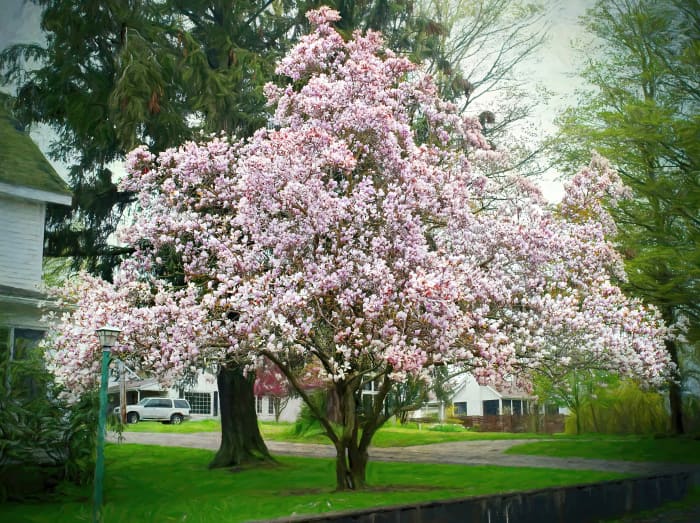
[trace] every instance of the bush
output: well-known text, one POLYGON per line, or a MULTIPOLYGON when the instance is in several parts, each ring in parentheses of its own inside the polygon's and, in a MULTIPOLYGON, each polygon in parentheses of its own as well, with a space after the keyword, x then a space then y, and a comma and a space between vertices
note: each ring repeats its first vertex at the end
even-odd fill
POLYGON ((579 409, 567 417, 565 432, 569 434, 576 433, 577 416, 580 423, 581 432, 590 432, 616 434, 648 434, 663 433, 668 431, 669 417, 665 407, 664 398, 660 393, 642 390, 638 385, 630 381, 621 381, 611 387, 597 387, 594 394, 583 398, 579 409))
MULTIPOLYGON (((312 412, 308 405, 304 402, 301 407, 299 414, 292 428, 292 434, 295 436, 302 436, 314 433, 323 433, 325 432, 319 420, 312 412)), ((309 397, 320 410, 325 412, 328 407, 328 393, 325 391, 319 391, 314 393, 309 397)))
POLYGON ((90 482, 93 474, 97 413, 96 395, 86 395, 77 404, 70 406, 61 398, 60 389, 53 381, 53 376, 44 368, 41 350, 35 349, 30 352, 25 359, 10 362, 6 360, 0 367, 0 501, 43 497, 62 480, 83 484, 90 482))

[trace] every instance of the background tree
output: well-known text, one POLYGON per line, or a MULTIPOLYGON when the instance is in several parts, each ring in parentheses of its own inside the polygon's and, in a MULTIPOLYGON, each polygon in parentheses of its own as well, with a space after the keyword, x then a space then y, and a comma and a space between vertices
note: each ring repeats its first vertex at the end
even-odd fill
POLYGON ((517 139, 514 130, 524 133, 523 120, 532 115, 538 105, 547 94, 543 86, 535 87, 529 82, 525 64, 535 56, 546 40, 545 5, 539 2, 500 0, 423 0, 417 4, 423 20, 434 28, 432 32, 417 41, 415 53, 425 60, 428 72, 434 76, 443 98, 459 103, 460 111, 479 117, 483 132, 490 142, 501 147, 507 145, 507 149, 512 158, 507 165, 511 168, 524 166, 536 154, 534 148, 529 150, 529 154, 513 148, 525 140, 517 139))
MULTIPOLYGON (((657 306, 668 324, 688 320, 688 353, 684 356, 681 343, 672 339, 667 340, 667 349, 685 379, 696 361, 700 331, 700 252, 698 248, 700 195, 698 132, 700 125, 698 113, 700 98, 698 41, 700 36, 700 5, 697 0, 683 1, 612 0, 598 2, 581 22, 597 39, 591 49, 586 49, 586 64, 580 74, 592 87, 580 92, 578 105, 567 110, 560 119, 561 133, 557 140, 559 156, 572 168, 581 163, 593 148, 609 158, 634 196, 609 208, 620 230, 618 240, 625 258, 629 280, 625 286, 634 294, 657 306)), ((680 433, 684 431, 681 386, 673 383, 670 392, 673 430, 680 433)))

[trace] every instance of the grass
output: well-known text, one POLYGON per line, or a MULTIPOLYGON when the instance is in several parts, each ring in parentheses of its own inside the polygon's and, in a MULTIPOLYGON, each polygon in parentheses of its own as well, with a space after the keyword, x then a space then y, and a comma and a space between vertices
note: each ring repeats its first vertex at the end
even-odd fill
MULTIPOLYGON (((376 447, 400 447, 457 441, 485 440, 520 439, 533 439, 552 438, 552 435, 531 433, 514 434, 510 433, 499 433, 474 432, 463 430, 458 431, 430 430, 429 426, 423 424, 419 430, 417 424, 409 424, 405 426, 388 424, 378 431, 373 440, 372 444, 376 447)), ((216 420, 195 420, 176 425, 165 424, 154 422, 143 422, 125 427, 127 432, 189 433, 204 432, 220 432, 220 422, 216 420)), ((275 441, 288 441, 302 443, 311 443, 330 444, 327 436, 322 431, 311 431, 300 436, 294 434, 292 423, 286 423, 260 422, 261 432, 266 440, 275 441)))
POLYGON ((204 420, 186 421, 178 425, 174 425, 157 422, 146 421, 135 424, 130 424, 125 426, 125 432, 144 432, 167 433, 186 433, 209 432, 221 432, 221 425, 219 420, 211 419, 204 420))
POLYGON ((574 457, 600 459, 632 461, 647 461, 685 463, 700 463, 700 440, 688 438, 657 438, 636 436, 622 438, 594 439, 582 438, 575 440, 565 440, 525 443, 511 447, 505 452, 513 454, 538 455, 556 457, 574 457))
MULTIPOLYGON (((207 465, 214 453, 204 450, 128 444, 124 445, 108 445, 106 451, 106 465, 104 521, 108 523, 142 521, 203 523, 208 522, 235 522, 348 509, 380 506, 539 488, 551 486, 599 481, 624 477, 618 474, 589 471, 399 463, 369 463, 368 480, 373 488, 362 492, 333 492, 334 464, 332 460, 291 457, 279 457, 279 466, 235 471, 224 469, 208 470, 207 465)), ((16 522, 70 522, 91 521, 90 489, 65 488, 50 501, 41 503, 7 503, 0 507, 0 520, 16 522)))

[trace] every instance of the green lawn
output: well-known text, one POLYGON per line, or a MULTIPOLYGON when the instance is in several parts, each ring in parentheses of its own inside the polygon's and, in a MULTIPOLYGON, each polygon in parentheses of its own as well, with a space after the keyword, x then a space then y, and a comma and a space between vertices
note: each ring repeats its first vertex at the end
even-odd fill
MULTIPOLYGON (((356 493, 336 493, 332 491, 334 482, 334 465, 332 460, 289 457, 279 457, 279 466, 236 471, 206 469, 214 453, 205 450, 137 445, 111 445, 106 448, 105 523, 151 522, 235 522, 346 509, 406 503, 597 481, 625 477, 619 474, 585 471, 399 463, 369 463, 368 480, 373 487, 368 491, 356 493)), ((91 516, 90 489, 65 489, 53 501, 40 503, 10 503, 0 506, 0 520, 16 522, 70 522, 89 521, 91 516)))
POLYGON ((158 422, 145 421, 134 424, 129 424, 125 426, 125 432, 147 432, 170 433, 186 433, 209 432, 221 432, 221 425, 219 420, 211 419, 206 420, 186 421, 178 425, 174 425, 158 422))
MULTIPOLYGON (((416 424, 405 426, 389 424, 382 428, 373 439, 373 446, 380 447, 399 447, 456 441, 472 440, 533 439, 552 438, 552 435, 531 433, 493 433, 464 431, 454 432, 445 432, 433 430, 427 425, 422 425, 420 430, 416 424)), ((179 433, 214 432, 220 432, 220 422, 216 420, 188 421, 179 425, 164 424, 156 422, 143 422, 133 425, 127 425, 126 432, 156 432, 179 433)), ((293 435, 293 424, 287 423, 260 422, 261 431, 265 439, 273 441, 289 441, 303 443, 315 443, 328 444, 329 440, 325 434, 319 431, 312 431, 300 436, 293 435)), ((556 435, 557 438, 570 436, 556 435)))
POLYGON ((559 457, 574 457, 615 460, 671 462, 682 463, 700 463, 700 440, 687 438, 662 438, 636 437, 597 439, 589 439, 584 437, 574 440, 565 440, 533 442, 514 446, 505 451, 510 454, 520 454, 559 457))

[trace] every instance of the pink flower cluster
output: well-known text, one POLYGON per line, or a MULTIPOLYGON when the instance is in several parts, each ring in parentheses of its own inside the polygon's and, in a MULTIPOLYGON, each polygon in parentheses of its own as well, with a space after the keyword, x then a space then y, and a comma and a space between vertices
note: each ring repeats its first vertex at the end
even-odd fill
POLYGON ((278 73, 290 79, 288 87, 267 86, 279 130, 260 130, 246 143, 217 138, 201 144, 189 143, 155 157, 144 147, 131 152, 122 189, 137 191, 139 208, 133 224, 124 230, 122 240, 137 247, 136 253, 121 269, 113 285, 86 276, 63 294, 76 306, 53 324, 51 363, 70 388, 90 387, 97 373, 97 343, 93 329, 103 321, 118 325, 124 330, 117 352, 135 366, 167 378, 230 357, 257 359, 263 354, 285 362, 306 362, 319 380, 336 381, 384 374, 399 382, 410 375, 427 377, 432 364, 462 365, 484 379, 531 372, 553 365, 593 365, 661 383, 672 369, 663 345, 666 329, 655 311, 625 297, 612 281, 623 275, 620 260, 608 238, 615 228, 600 202, 621 190, 618 179, 599 157, 573 180, 561 206, 549 209, 529 182, 517 179, 487 180, 474 166, 473 157, 488 148, 476 121, 461 117, 453 106, 439 99, 432 81, 405 59, 383 49, 378 33, 358 34, 346 43, 329 25, 338 15, 325 7, 308 15, 316 30, 301 41, 278 66, 278 73))

